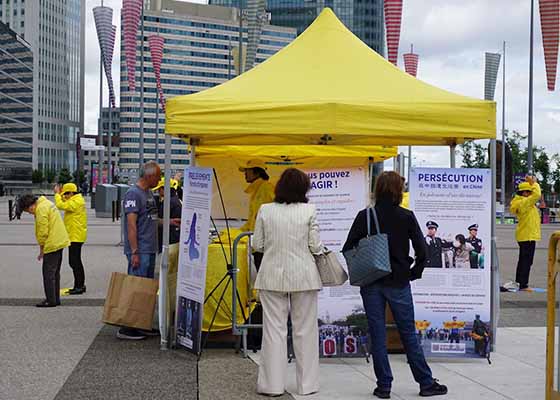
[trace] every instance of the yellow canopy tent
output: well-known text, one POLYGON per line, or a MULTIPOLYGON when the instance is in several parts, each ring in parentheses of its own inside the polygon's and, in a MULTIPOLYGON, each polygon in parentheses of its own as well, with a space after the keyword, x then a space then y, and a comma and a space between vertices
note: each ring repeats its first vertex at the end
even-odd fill
MULTIPOLYGON (((393 66, 362 42, 341 23, 330 9, 326 8, 311 26, 288 46, 263 63, 230 81, 199 93, 168 99, 166 110, 166 192, 169 188, 171 140, 170 136, 182 137, 197 146, 209 146, 320 145, 354 146, 367 145, 453 145, 468 139, 495 139, 495 103, 457 95, 422 82, 393 66)), ((162 287, 168 284, 165 280, 168 263, 168 219, 164 224, 164 250, 160 278, 162 287)), ((166 310, 160 308, 161 347, 167 346, 166 310)), ((169 214, 169 195, 165 195, 165 219, 169 214)), ((166 296, 166 290, 160 290, 160 296, 166 296)), ((160 298, 160 304, 165 304, 165 299, 160 298)))
POLYGON ((397 68, 373 51, 342 24, 330 9, 325 8, 313 24, 289 45, 266 61, 231 81, 198 93, 169 99, 166 108, 166 133, 189 138, 199 145, 270 145, 321 144, 354 145, 378 144, 389 145, 449 145, 469 139, 487 139, 495 137, 495 103, 454 94, 422 82, 397 68))

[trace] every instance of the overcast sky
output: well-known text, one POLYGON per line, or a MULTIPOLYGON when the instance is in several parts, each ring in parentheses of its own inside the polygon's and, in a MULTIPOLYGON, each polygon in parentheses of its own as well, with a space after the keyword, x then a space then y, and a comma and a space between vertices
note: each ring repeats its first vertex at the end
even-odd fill
MULTIPOLYGON (((451 2, 447 0, 404 0, 404 7, 399 54, 399 65, 403 68, 402 53, 408 51, 412 42, 415 50, 420 56, 418 78, 429 83, 460 94, 482 98, 484 82, 484 52, 501 52, 503 40, 507 41, 506 60, 506 128, 526 133, 528 122, 529 26, 530 18, 530 0, 475 0, 451 2)), ((549 152, 560 152, 560 142, 558 138, 560 117, 560 97, 557 92, 547 92, 538 5, 535 1, 534 112, 534 145, 546 147, 549 152)), ((95 133, 97 129, 99 86, 99 50, 92 13, 92 8, 100 4, 100 0, 86 0, 86 133, 95 133)), ((449 166, 449 150, 439 147, 414 147, 413 165, 424 166, 449 166)), ((502 70, 500 69, 496 93, 498 130, 501 130, 502 88, 502 70)), ((119 76, 120 41, 117 34, 113 72, 118 99, 119 76)), ((104 4, 115 9, 114 23, 118 25, 122 0, 105 0, 104 4)), ((207 3, 203 0, 193 1, 199 3, 207 3)))

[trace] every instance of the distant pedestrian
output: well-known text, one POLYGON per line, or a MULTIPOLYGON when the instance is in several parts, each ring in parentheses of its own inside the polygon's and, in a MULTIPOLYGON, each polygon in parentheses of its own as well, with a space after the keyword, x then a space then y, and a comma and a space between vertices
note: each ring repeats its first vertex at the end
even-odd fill
MULTIPOLYGON (((124 234, 124 252, 128 261, 128 275, 154 279, 155 264, 157 249, 157 238, 158 208, 151 189, 157 186, 161 176, 161 170, 158 164, 152 160, 143 165, 138 182, 128 190, 123 199, 123 207, 126 220, 124 234)), ((119 339, 134 340, 145 339, 146 332, 123 326, 116 334, 119 339)))
POLYGON ((18 208, 33 215, 35 220, 35 233, 37 242, 41 248, 37 260, 42 262, 43 282, 46 299, 35 306, 39 307, 55 307, 60 304, 60 272, 62 261, 63 249, 71 244, 60 214, 55 205, 44 196, 38 198, 31 194, 25 194, 18 199, 18 208))
POLYGON ((539 212, 536 206, 537 201, 541 198, 541 189, 534 176, 527 176, 526 181, 519 184, 518 191, 511 203, 510 210, 518 219, 516 230, 516 237, 519 247, 519 256, 516 273, 516 281, 519 285, 519 289, 522 290, 529 288, 529 282, 530 270, 534 260, 536 242, 541 240, 541 224, 539 212))
POLYGON ((73 183, 66 183, 61 188, 58 184, 54 187, 56 207, 60 210, 64 211, 64 223, 70 239, 69 258, 69 264, 73 271, 74 279, 74 287, 70 289, 69 294, 74 295, 79 295, 86 292, 84 268, 81 255, 82 247, 86 240, 87 236, 87 212, 84 198, 78 191, 77 186, 73 183))
MULTIPOLYGON (((182 203, 176 192, 179 186, 179 182, 172 178, 170 181, 170 221, 169 244, 174 244, 179 242, 180 238, 180 228, 182 209, 182 203)), ((159 220, 158 227, 158 253, 161 253, 163 241, 163 228, 164 206, 164 191, 165 179, 161 178, 157 186, 151 190, 158 195, 158 216, 159 220)))

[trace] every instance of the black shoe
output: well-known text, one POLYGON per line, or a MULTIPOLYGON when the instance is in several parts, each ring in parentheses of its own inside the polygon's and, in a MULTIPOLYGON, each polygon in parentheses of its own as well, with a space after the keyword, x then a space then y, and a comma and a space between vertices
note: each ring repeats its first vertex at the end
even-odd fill
POLYGON ((434 381, 431 386, 427 387, 428 388, 421 389, 419 395, 423 397, 429 397, 433 396, 444 395, 448 393, 448 388, 444 385, 439 384, 437 380, 434 379, 434 381))
POLYGON ((50 303, 46 300, 43 301, 43 302, 36 304, 36 307, 41 308, 48 308, 55 307, 58 305, 56 304, 50 303))
POLYGON ((161 336, 160 331, 157 329, 147 330, 139 329, 138 332, 146 336, 152 337, 161 336))
POLYGON ((85 293, 86 293, 86 286, 84 286, 80 288, 73 288, 68 291, 68 294, 73 295, 79 295, 85 293))
POLYGON ((124 327, 119 329, 116 336, 118 339, 127 340, 141 340, 146 339, 147 336, 139 331, 133 328, 128 328, 124 327))
POLYGON ((390 390, 384 389, 377 387, 376 387, 373 392, 373 395, 379 398, 384 399, 389 399, 391 398, 390 394, 390 390))

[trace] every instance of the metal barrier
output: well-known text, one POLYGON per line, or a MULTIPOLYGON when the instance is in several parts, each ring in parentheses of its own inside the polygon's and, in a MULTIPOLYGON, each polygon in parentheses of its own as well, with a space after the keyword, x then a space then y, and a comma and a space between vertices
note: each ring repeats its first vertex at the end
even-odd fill
MULTIPOLYGON (((247 246, 249 260, 251 259, 250 255, 250 238, 253 233, 251 232, 244 232, 235 238, 233 243, 232 266, 232 285, 233 283, 232 292, 232 331, 233 335, 242 336, 242 351, 243 357, 247 358, 247 335, 249 329, 262 329, 262 324, 250 324, 250 313, 248 319, 249 323, 245 323, 238 325, 237 320, 237 300, 236 296, 237 292, 237 274, 239 270, 238 265, 238 246, 240 242, 244 237, 248 237, 249 239, 247 246)), ((248 265, 249 271, 248 275, 250 278, 251 265, 252 265, 250 261, 248 265)))
MULTIPOLYGON (((555 390, 554 383, 555 357, 556 353, 555 344, 556 318, 556 294, 558 279, 558 274, 560 271, 560 262, 558 249, 560 242, 560 230, 552 234, 549 242, 548 257, 547 304, 547 330, 546 353, 546 372, 545 395, 545 400, 560 400, 560 393, 557 386, 555 390)), ((560 368, 558 371, 558 382, 560 382, 560 368)), ((560 345, 559 347, 558 361, 560 361, 560 345)))

